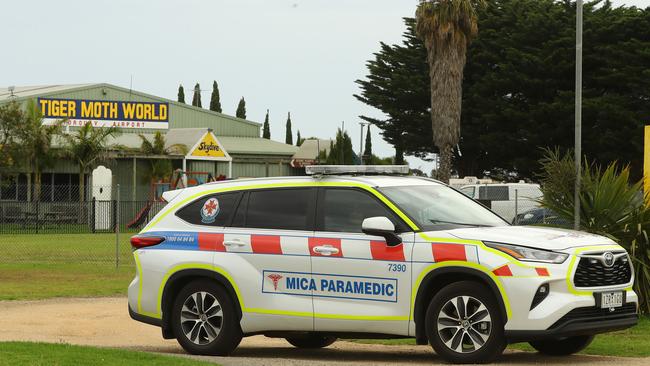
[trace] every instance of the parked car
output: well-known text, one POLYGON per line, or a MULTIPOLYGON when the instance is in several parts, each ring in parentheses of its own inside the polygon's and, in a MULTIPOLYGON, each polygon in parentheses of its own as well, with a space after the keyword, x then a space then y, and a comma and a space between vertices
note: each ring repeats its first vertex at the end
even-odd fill
POLYGON ((511 222, 519 212, 525 212, 532 208, 539 207, 539 203, 536 200, 542 197, 542 192, 538 184, 520 183, 500 183, 496 184, 479 184, 467 185, 460 188, 460 191, 471 198, 485 202, 490 201, 490 209, 499 215, 509 222, 511 222))
POLYGON ((538 207, 519 214, 512 220, 512 225, 547 225, 561 227, 570 227, 573 223, 563 218, 559 217, 557 213, 550 209, 542 207, 538 207))

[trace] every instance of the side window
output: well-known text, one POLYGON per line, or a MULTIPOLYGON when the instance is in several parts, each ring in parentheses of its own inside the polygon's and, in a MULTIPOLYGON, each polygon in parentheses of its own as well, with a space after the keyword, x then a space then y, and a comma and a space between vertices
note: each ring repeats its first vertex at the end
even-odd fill
POLYGON ((402 232, 407 231, 405 225, 385 206, 376 198, 367 193, 354 189, 347 189, 325 188, 319 201, 319 230, 334 232, 346 232, 361 233, 362 222, 366 218, 380 216, 384 216, 390 219, 395 225, 397 231, 402 232))
POLYGON ((471 187, 471 186, 469 187, 464 187, 460 189, 461 192, 467 196, 471 198, 474 198, 475 187, 471 187))
POLYGON ((313 212, 314 190, 310 188, 293 188, 291 189, 277 189, 254 191, 248 192, 248 198, 245 222, 245 227, 253 228, 296 230, 311 230, 311 226, 309 222, 313 212))
POLYGON ((488 186, 479 186, 479 200, 502 201, 508 201, 509 197, 508 186, 492 186, 486 185, 488 186))
POLYGON ((176 214, 178 217, 191 224, 213 226, 227 226, 229 223, 241 195, 241 192, 231 192, 229 193, 217 194, 205 196, 198 199, 177 211, 176 214))

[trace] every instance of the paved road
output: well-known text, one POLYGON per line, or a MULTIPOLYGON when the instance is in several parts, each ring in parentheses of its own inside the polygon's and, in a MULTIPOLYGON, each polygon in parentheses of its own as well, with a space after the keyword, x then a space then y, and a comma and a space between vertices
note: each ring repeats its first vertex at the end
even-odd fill
MULTIPOLYGON (((188 357, 174 340, 162 340, 159 328, 133 321, 128 316, 126 298, 91 298, 87 299, 59 299, 39 301, 0 301, 0 341, 24 341, 61 342, 76 344, 123 348, 176 355, 180 357, 188 357)), ((292 347, 282 339, 271 339, 260 336, 246 338, 231 357, 194 357, 199 359, 216 362, 226 366, 303 365, 432 365, 443 363, 428 346, 387 346, 359 344, 341 341, 323 350, 300 350, 292 347)), ((623 358, 588 356, 574 356, 563 358, 550 358, 523 352, 507 352, 498 364, 520 365, 543 364, 641 366, 650 365, 650 358, 623 358)))

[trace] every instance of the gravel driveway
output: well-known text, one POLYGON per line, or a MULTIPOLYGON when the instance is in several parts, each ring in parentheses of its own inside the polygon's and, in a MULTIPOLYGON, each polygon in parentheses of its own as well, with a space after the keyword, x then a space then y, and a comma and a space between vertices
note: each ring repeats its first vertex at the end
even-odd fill
MULTIPOLYGON (((0 301, 0 341, 24 341, 61 342, 74 344, 113 347, 171 354, 188 357, 174 340, 162 340, 159 328, 140 323, 129 319, 126 298, 99 298, 77 299, 72 298, 37 301, 0 301)), ((194 357, 199 359, 217 362, 223 365, 243 366, 280 365, 431 365, 442 363, 429 346, 391 346, 359 344, 341 341, 323 350, 300 350, 292 347, 282 339, 270 339, 260 335, 244 339, 239 347, 231 357, 194 357)), ((588 365, 595 364, 623 366, 628 365, 650 365, 650 358, 623 358, 592 356, 574 356, 563 358, 550 358, 531 353, 507 351, 501 360, 501 364, 516 365, 547 364, 588 365)))

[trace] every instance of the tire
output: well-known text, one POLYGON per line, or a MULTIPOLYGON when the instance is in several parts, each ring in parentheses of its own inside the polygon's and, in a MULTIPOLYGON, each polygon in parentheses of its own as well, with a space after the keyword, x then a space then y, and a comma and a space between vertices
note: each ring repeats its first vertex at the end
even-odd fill
POLYGON ((585 335, 581 336, 576 336, 549 340, 533 341, 528 343, 541 354, 553 356, 564 356, 573 354, 581 351, 591 344, 595 336, 591 335, 585 335))
POLYGON ((452 363, 488 363, 493 361, 502 354, 506 346, 503 328, 504 324, 498 304, 493 294, 485 285, 471 281, 461 281, 446 286, 434 295, 428 307, 425 318, 425 327, 429 342, 436 353, 445 360, 452 363))
POLYGON ((309 333, 303 336, 287 337, 286 341, 295 347, 300 348, 311 349, 324 348, 334 343, 337 339, 336 337, 326 336, 321 335, 312 333, 309 333))
POLYGON ((190 354, 227 356, 237 348, 243 336, 235 306, 232 299, 224 287, 217 283, 206 279, 199 279, 189 283, 180 291, 174 300, 172 311, 172 329, 179 344, 190 354), (182 311, 185 306, 186 311, 182 311))

